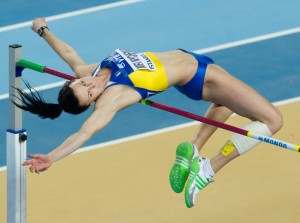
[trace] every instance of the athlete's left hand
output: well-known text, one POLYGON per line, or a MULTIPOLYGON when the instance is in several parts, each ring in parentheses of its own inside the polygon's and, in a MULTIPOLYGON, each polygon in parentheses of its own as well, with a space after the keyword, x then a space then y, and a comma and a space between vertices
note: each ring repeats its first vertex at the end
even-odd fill
POLYGON ((32 160, 28 160, 22 163, 23 166, 27 165, 31 165, 30 168, 29 168, 32 173, 34 172, 39 174, 39 173, 44 171, 48 169, 51 166, 52 162, 48 155, 42 154, 29 154, 28 157, 32 158, 32 160))

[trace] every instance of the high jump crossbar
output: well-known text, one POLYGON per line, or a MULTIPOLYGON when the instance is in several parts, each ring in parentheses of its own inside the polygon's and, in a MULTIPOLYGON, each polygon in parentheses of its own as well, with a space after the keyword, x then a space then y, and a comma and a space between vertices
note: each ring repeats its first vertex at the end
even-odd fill
MULTIPOLYGON (((251 138, 267 143, 287 149, 298 152, 300 152, 300 146, 296 145, 286 142, 262 135, 254 132, 239 128, 204 117, 185 111, 172 107, 152 101, 147 99, 143 99, 139 103, 153 107, 191 119, 223 129, 245 136, 251 138)), ((33 62, 21 59, 18 63, 18 66, 20 66, 34 70, 54 75, 63 78, 71 80, 76 77, 51 69, 50 69, 45 66, 34 63, 33 62)))

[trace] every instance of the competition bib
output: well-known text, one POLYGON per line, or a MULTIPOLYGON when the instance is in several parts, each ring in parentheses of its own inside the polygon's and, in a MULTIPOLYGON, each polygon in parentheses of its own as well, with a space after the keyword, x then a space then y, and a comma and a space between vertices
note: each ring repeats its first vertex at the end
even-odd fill
POLYGON ((112 58, 113 62, 117 65, 120 70, 125 70, 127 74, 129 74, 134 71, 137 70, 144 70, 155 71, 156 69, 154 62, 147 56, 143 53, 138 53, 128 52, 124 50, 118 49, 117 49, 112 56, 112 58))

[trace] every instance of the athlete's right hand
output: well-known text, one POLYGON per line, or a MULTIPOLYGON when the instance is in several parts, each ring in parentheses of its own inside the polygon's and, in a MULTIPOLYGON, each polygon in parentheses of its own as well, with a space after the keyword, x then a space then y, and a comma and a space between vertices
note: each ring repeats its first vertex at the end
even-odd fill
POLYGON ((39 173, 44 171, 48 169, 51 166, 52 162, 49 157, 48 155, 42 154, 30 154, 27 156, 33 159, 29 160, 28 160, 22 163, 23 166, 30 165, 31 165, 30 168, 29 168, 32 173, 34 172, 39 174, 39 173))
POLYGON ((44 26, 48 26, 48 24, 45 19, 46 18, 36 18, 32 23, 32 27, 31 27, 33 31, 37 32, 40 28, 44 26))

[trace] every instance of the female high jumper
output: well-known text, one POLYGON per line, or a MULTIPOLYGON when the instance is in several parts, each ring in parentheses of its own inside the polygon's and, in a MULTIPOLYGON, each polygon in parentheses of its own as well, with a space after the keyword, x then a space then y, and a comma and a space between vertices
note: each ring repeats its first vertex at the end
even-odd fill
MULTIPOLYGON (((76 75, 76 79, 67 82, 59 92, 58 104, 48 104, 40 97, 39 93, 27 85, 31 90, 31 94, 19 89, 20 97, 23 103, 15 105, 25 110, 38 115, 42 118, 57 118, 63 111, 74 114, 79 114, 94 104, 94 110, 76 133, 70 136, 59 146, 47 154, 29 154, 30 160, 25 161, 22 165, 30 165, 30 172, 39 173, 48 169, 52 163, 74 152, 90 139, 94 134, 105 127, 112 119, 117 112, 144 99, 173 87, 191 99, 208 101, 212 103, 206 113, 206 117, 223 123, 234 113, 249 119, 250 123, 242 128, 270 137, 282 128, 282 115, 275 107, 257 92, 249 86, 236 78, 215 63, 211 58, 181 49, 164 52, 151 52, 135 53, 121 49, 117 49, 100 63, 87 65, 73 48, 58 38, 49 29, 45 18, 36 18, 32 24, 32 30, 40 35, 50 46, 70 67, 76 75)), ((206 124, 200 124, 199 128, 195 135, 190 142, 181 142, 176 149, 176 158, 169 175, 170 184, 174 192, 179 193, 185 189, 185 201, 188 208, 194 206, 196 195, 213 180, 214 175, 223 167, 235 158, 244 154, 260 142, 235 133, 221 148, 217 154, 209 159, 198 155, 198 153, 217 128, 206 124)))

